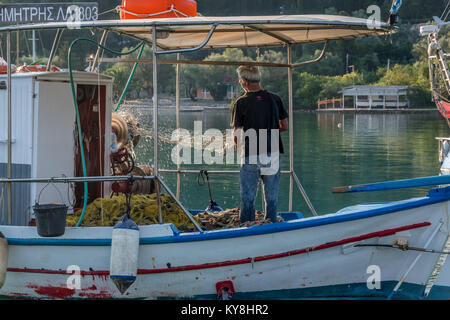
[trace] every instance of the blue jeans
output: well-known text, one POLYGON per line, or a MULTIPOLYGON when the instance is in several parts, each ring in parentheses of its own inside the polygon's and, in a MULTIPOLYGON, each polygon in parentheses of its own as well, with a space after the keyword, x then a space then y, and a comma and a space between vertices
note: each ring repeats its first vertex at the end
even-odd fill
POLYGON ((273 223, 277 223, 277 215, 278 195, 280 179, 280 166, 276 174, 268 175, 261 175, 261 168, 269 167, 258 162, 257 164, 249 164, 248 158, 245 158, 245 163, 241 165, 240 174, 240 195, 241 199, 240 208, 240 219, 241 223, 249 221, 255 221, 255 202, 258 183, 259 178, 261 178, 263 183, 264 196, 266 205, 265 212, 265 218, 270 219, 273 223))

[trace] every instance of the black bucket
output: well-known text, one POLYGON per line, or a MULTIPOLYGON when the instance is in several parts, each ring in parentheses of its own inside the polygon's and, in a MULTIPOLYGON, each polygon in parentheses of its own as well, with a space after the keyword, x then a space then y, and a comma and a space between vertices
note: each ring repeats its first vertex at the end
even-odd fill
POLYGON ((33 207, 36 218, 37 232, 42 237, 57 237, 63 235, 65 232, 66 220, 66 216, 68 208, 65 204, 47 204, 41 205, 37 204, 33 207))

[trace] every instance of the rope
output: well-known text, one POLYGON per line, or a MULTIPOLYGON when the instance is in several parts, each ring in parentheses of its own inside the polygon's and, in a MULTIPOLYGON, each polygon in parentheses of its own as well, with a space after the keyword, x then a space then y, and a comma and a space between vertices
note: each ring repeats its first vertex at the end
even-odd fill
POLYGON ((450 0, 449 0, 446 7, 443 12, 440 18, 441 20, 445 22, 446 19, 448 15, 448 12, 446 15, 444 19, 445 20, 442 20, 444 16, 444 15, 447 11, 449 7, 450 3, 450 0))
POLYGON ((4 216, 5 212, 4 207, 4 197, 5 183, 3 182, 1 186, 1 191, 0 204, 0 208, 2 212, 1 222, 3 225, 4 221, 4 216))
POLYGON ((448 103, 450 103, 450 100, 449 99, 444 97, 439 93, 435 90, 433 90, 434 93, 443 100, 448 103))
MULTIPOLYGON (((101 102, 101 93, 100 72, 100 65, 98 66, 97 81, 97 87, 98 95, 97 93, 98 115, 99 137, 99 151, 102 150, 102 135, 102 124, 101 117, 102 113, 101 102)), ((104 216, 103 205, 104 187, 104 183, 100 183, 101 189, 101 213, 102 225, 104 225, 104 216)), ((102 157, 100 156, 98 157, 99 161, 99 166, 101 175, 103 175, 104 169, 104 161, 102 161, 102 157)), ((104 51, 102 50, 102 59, 104 56, 104 51)), ((106 136, 106 131, 105 134, 106 136)))
POLYGON ((445 22, 446 21, 448 16, 450 12, 450 10, 448 10, 446 15, 445 16, 443 21, 445 22))
POLYGON ((394 245, 382 244, 356 244, 355 247, 383 247, 397 249, 404 251, 410 250, 415 251, 419 251, 429 253, 434 253, 446 255, 450 254, 450 252, 448 251, 442 251, 431 249, 413 247, 403 246, 394 245))
POLYGON ((122 11, 129 14, 133 15, 137 17, 142 17, 142 18, 155 16, 167 13, 174 12, 176 16, 177 14, 177 13, 185 17, 189 17, 190 16, 174 8, 174 5, 172 4, 170 9, 165 11, 160 12, 151 14, 142 14, 131 12, 119 6, 116 8, 118 11, 122 11))
POLYGON ((202 186, 205 185, 205 176, 208 188, 210 200, 210 204, 213 205, 217 205, 212 198, 212 196, 209 182, 209 178, 207 170, 200 170, 197 180, 198 185, 202 186), (204 183, 200 183, 200 178, 202 178, 203 182, 204 183))
POLYGON ((115 11, 115 12, 119 12, 118 8, 120 7, 115 7, 115 8, 108 10, 98 14, 98 16, 99 16, 115 11))
POLYGON ((131 193, 133 182, 133 178, 131 177, 127 182, 127 192, 125 196, 126 196, 126 201, 127 213, 126 213, 129 219, 131 219, 131 205, 132 191, 131 193))

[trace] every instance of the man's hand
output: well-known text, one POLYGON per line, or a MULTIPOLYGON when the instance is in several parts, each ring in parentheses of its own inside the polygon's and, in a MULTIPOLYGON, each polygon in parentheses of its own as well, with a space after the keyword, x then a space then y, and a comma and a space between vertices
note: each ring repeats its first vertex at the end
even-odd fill
POLYGON ((233 138, 235 150, 237 151, 238 144, 238 140, 237 140, 238 138, 236 134, 236 131, 243 128, 244 127, 234 127, 233 134, 233 138))
POLYGON ((284 119, 279 121, 280 127, 280 132, 283 132, 288 131, 289 127, 288 128, 288 123, 287 119, 284 119))

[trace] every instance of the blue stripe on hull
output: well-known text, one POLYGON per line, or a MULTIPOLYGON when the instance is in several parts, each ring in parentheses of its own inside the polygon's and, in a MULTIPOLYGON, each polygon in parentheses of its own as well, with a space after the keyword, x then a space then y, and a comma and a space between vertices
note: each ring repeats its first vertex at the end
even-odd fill
POLYGON ((431 300, 449 300, 450 298, 450 287, 448 286, 440 286, 434 285, 431 289, 429 294, 427 295, 426 299, 431 300))
MULTIPOLYGON (((171 236, 140 238, 140 244, 154 244, 175 243, 214 240, 267 234, 302 229, 369 218, 373 217, 416 208, 443 202, 450 200, 450 187, 445 188, 431 189, 429 192, 428 197, 412 199, 404 201, 386 203, 386 205, 379 208, 360 211, 351 214, 333 215, 328 215, 311 219, 307 219, 291 222, 285 222, 234 229, 228 229, 220 232, 188 233, 181 235, 178 232, 171 236)), ((22 245, 35 246, 39 245, 48 246, 111 246, 111 239, 76 239, 46 238, 7 238, 8 245, 22 245)))
MULTIPOLYGON (((329 300, 385 300, 392 291, 398 282, 396 281, 385 281, 381 283, 381 289, 368 289, 366 283, 362 283, 339 285, 325 286, 310 288, 304 288, 281 290, 277 290, 258 292, 251 292, 247 293, 237 292, 233 295, 232 300, 320 300, 324 299, 329 300)), ((423 294, 425 289, 424 285, 413 284, 409 283, 403 283, 398 292, 394 295, 392 299, 411 300, 420 300, 424 299, 423 294)), ((218 295, 199 295, 192 298, 202 300, 216 300, 218 295)), ((160 298, 161 300, 174 299, 170 297, 165 298, 160 298)))

